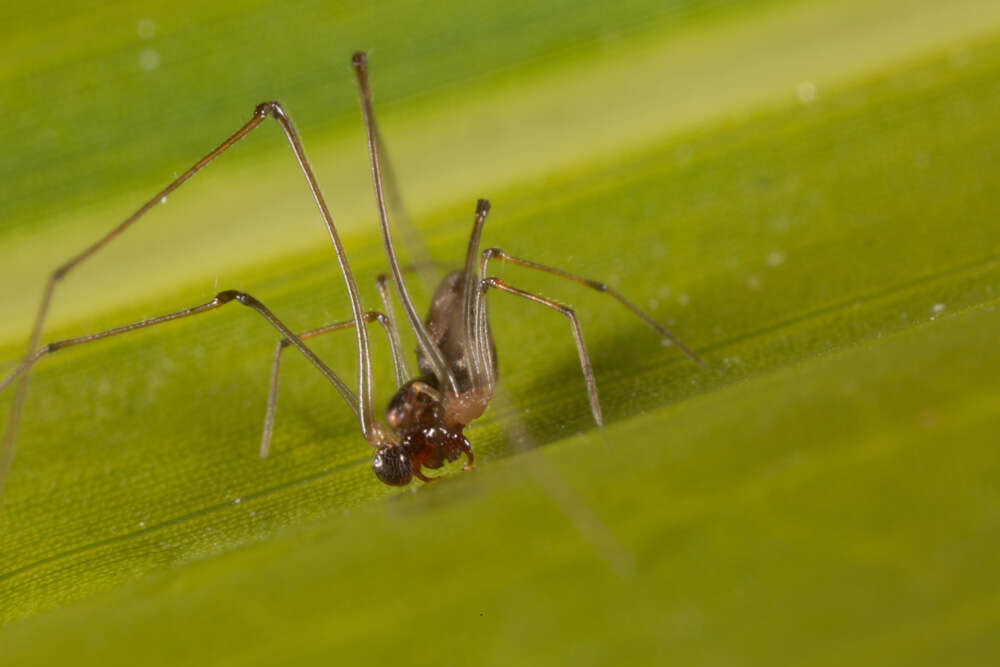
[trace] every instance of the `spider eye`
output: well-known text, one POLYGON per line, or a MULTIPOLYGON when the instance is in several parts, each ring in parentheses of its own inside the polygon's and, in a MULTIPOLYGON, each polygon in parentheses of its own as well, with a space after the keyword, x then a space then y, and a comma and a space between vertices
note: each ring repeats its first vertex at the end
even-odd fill
POLYGON ((412 479, 412 468, 408 457, 400 447, 387 447, 377 451, 372 462, 373 471, 380 481, 388 485, 399 486, 407 485, 412 479))

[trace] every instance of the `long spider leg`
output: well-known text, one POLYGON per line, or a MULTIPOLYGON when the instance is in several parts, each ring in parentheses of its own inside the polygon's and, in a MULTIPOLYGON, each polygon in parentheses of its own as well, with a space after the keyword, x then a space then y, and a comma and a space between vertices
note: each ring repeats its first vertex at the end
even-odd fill
MULTIPOLYGON (((258 106, 258 113, 269 113, 279 124, 283 130, 306 180, 330 236, 350 300, 353 320, 357 322, 362 320, 363 316, 359 293, 344 249, 332 218, 299 138, 289 118, 278 102, 268 102, 258 106)), ((358 415, 363 437, 370 443, 374 445, 380 438, 381 429, 375 429, 374 411, 373 382, 367 327, 359 326, 354 328, 356 334, 358 365, 358 415)))
POLYGON ((493 288, 535 302, 559 312, 569 319, 587 389, 590 405, 595 421, 600 426, 604 424, 593 371, 580 326, 574 310, 569 307, 544 297, 512 287, 498 277, 488 277, 481 282, 483 289, 493 288))
POLYGON ((461 291, 463 302, 466 353, 469 357, 469 365, 473 388, 480 390, 487 386, 488 371, 486 365, 486 361, 480 351, 478 343, 480 335, 488 336, 487 331, 479 332, 477 327, 478 303, 481 292, 476 287, 483 276, 476 261, 483 228, 491 204, 485 199, 478 199, 476 209, 474 223, 470 237, 462 277, 462 286, 461 291))
MULTIPOLYGON (((272 437, 278 396, 280 363, 282 352, 292 344, 287 338, 282 338, 276 345, 273 356, 265 418, 260 448, 260 458, 268 457, 272 437)), ((405 370, 399 366, 402 356, 398 334, 390 317, 380 312, 369 311, 364 314, 365 324, 377 321, 386 333, 392 352, 395 375, 398 379, 405 370)), ((298 334, 298 338, 303 341, 321 335, 354 327, 354 319, 343 322, 331 324, 298 334)))
MULTIPOLYGON (((300 351, 335 387, 355 414, 359 413, 358 398, 348 386, 292 331, 262 303, 250 294, 234 290, 228 290, 219 293, 209 302, 179 311, 86 335, 49 343, 40 348, 18 365, 0 384, 0 392, 19 377, 26 378, 34 364, 45 355, 70 347, 93 342, 121 334, 212 311, 232 301, 236 301, 256 311, 281 333, 284 339, 300 351)), ((0 498, 13 452, 13 448, 5 448, 0 463, 0 498)), ((8 422, 7 429, 8 435, 17 424, 8 422)))
POLYGON ((386 200, 396 222, 395 227, 401 238, 402 245, 411 259, 410 266, 402 268, 404 273, 408 270, 417 271, 419 280, 426 291, 432 294, 440 279, 440 271, 435 271, 436 263, 428 251, 411 219, 403 197, 401 188, 390 158, 390 152, 374 118, 372 118, 379 154, 386 200))
MULTIPOLYGON (((343 247, 331 216, 298 136, 287 114, 278 102, 263 102, 255 107, 252 118, 218 146, 200 159, 102 237, 56 268, 47 280, 22 362, 12 376, 21 376, 15 391, 6 427, 0 441, 0 479, 13 455, 14 439, 23 409, 28 387, 28 374, 20 374, 19 369, 30 367, 41 337, 56 285, 71 271, 125 231, 203 168, 259 126, 269 116, 273 117, 286 136, 329 233, 349 296, 353 319, 358 321, 363 315, 357 288, 343 247)), ((380 432, 374 428, 373 380, 366 327, 355 327, 358 352, 358 393, 360 397, 356 410, 363 436, 370 442, 377 440, 380 432)))
MULTIPOLYGON (((106 234, 59 266, 51 273, 45 285, 22 362, 0 386, 2 388, 34 363, 33 359, 40 340, 56 285, 72 270, 121 234, 200 170, 248 134, 266 119, 266 114, 260 114, 255 110, 253 117, 222 143, 191 166, 188 170, 172 181, 106 234)), ((26 397, 28 375, 24 374, 15 391, 8 419, 0 444, 0 488, 7 467, 13 455, 13 442, 26 397)))
POLYGON ((499 248, 489 248, 483 252, 481 266, 485 275, 486 266, 491 259, 495 259, 505 262, 537 270, 564 278, 613 297, 641 319, 662 337, 670 341, 690 358, 700 365, 705 366, 705 362, 693 351, 678 338, 657 322, 650 316, 625 297, 605 283, 578 276, 557 268, 551 267, 534 262, 514 257, 499 248))
MULTIPOLYGON (((488 316, 488 305, 486 295, 488 287, 486 281, 481 279, 476 290, 474 303, 475 317, 475 329, 473 339, 473 344, 476 349, 476 353, 486 371, 485 376, 485 385, 480 389, 490 396, 495 392, 497 366, 494 351, 490 338, 488 316)), ((482 267, 478 275, 483 275, 482 267)), ((485 267, 485 262, 481 265, 485 267)))
POLYGON ((386 329, 390 339, 390 344, 393 360, 394 371, 397 389, 404 385, 411 376, 404 356, 402 352, 402 346, 388 283, 389 279, 385 274, 379 274, 376 279, 376 285, 384 308, 385 316, 388 320, 388 325, 386 329))
POLYGON ((381 161, 370 89, 368 82, 366 55, 362 52, 356 52, 351 61, 357 77, 361 97, 362 113, 367 135, 368 151, 380 229, 392 278, 408 322, 416 337, 418 345, 441 385, 453 394, 459 394, 459 386, 455 376, 418 313, 406 287, 390 233, 388 216, 383 189, 381 161))

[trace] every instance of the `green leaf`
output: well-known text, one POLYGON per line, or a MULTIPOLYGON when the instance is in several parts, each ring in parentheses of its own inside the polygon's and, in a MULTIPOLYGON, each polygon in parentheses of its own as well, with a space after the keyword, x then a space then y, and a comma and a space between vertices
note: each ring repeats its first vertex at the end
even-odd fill
MULTIPOLYGON (((54 354, 36 368, 0 515, 0 621, 0 653, 8 663, 232 663, 406 661, 457 664, 661 662, 982 664, 997 654, 997 471, 1000 257, 997 211, 1000 97, 999 11, 969 2, 943 13, 931 2, 907 3, 900 21, 902 3, 826 7, 786 4, 682 10, 601 5, 506 14, 489 6, 417 26, 401 2, 376 34, 363 13, 342 17, 366 28, 384 131, 429 254, 445 268, 461 259, 476 195, 494 201, 485 244, 612 283, 697 349, 709 367, 693 365, 607 296, 516 268, 502 268, 506 280, 575 306, 591 351, 608 426, 594 429, 567 321, 503 295, 490 296, 504 395, 472 429, 477 471, 399 493, 378 485, 351 414, 302 358, 286 355, 272 456, 256 458, 274 332, 252 312, 233 309, 54 354), (442 33, 410 48, 398 40, 435 25, 442 33)), ((267 7, 236 13, 204 7, 146 42, 131 36, 135 19, 115 14, 105 47, 87 55, 71 21, 59 23, 66 44, 4 66, 4 91, 27 95, 32 72, 86 88, 86 71, 105 72, 122 100, 64 105, 49 112, 81 130, 78 142, 13 143, 3 247, 3 299, 12 316, 0 331, 0 359, 16 361, 47 271, 120 219, 185 164, 236 128, 263 93, 251 81, 271 82, 299 122, 369 304, 377 302, 370 281, 383 269, 348 70, 310 61, 295 80, 289 68, 313 42, 277 49, 270 34, 253 50, 245 33, 271 15, 267 7), (219 53, 200 70, 181 61, 181 46, 206 33, 220 35, 219 53), (163 80, 120 74, 157 48, 163 80), (325 126, 332 79, 339 97, 325 126), (51 212, 73 206, 70 218, 52 221, 51 212)), ((348 318, 343 286, 293 161, 273 128, 208 170, 60 286, 47 339, 80 334, 206 301, 218 287, 250 290, 297 330, 348 318)), ((316 350, 347 378, 354 373, 350 335, 317 338, 316 350)), ((379 402, 391 392, 387 345, 373 328, 379 402)), ((294 35, 306 15, 282 18, 274 34, 294 35)))

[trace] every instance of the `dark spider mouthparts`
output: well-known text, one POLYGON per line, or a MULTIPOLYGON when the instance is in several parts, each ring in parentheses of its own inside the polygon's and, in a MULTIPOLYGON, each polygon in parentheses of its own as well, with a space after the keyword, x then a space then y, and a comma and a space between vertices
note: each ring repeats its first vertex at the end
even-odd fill
POLYGON ((392 174, 379 139, 368 81, 367 58, 361 51, 351 57, 359 88, 379 225, 390 273, 376 278, 384 312, 364 310, 349 262, 330 212, 292 122, 281 104, 272 100, 257 105, 250 120, 99 239, 54 269, 46 283, 23 360, 0 383, 0 392, 16 382, 11 410, 0 443, 0 495, 13 454, 14 440, 26 397, 30 370, 40 358, 55 351, 218 309, 234 301, 255 311, 281 334, 274 353, 260 454, 268 455, 274 422, 281 354, 288 347, 295 347, 331 383, 357 417, 362 435, 375 450, 372 466, 377 477, 387 485, 406 485, 414 477, 426 482, 437 478, 424 474, 465 456, 467 471, 474 463, 473 451, 463 432, 467 425, 482 415, 493 395, 497 380, 496 348, 490 330, 486 297, 490 288, 513 295, 563 314, 569 322, 595 423, 603 423, 594 374, 575 310, 486 274, 489 263, 495 260, 554 275, 611 296, 697 363, 703 363, 693 351, 625 297, 603 283, 507 254, 499 248, 479 249, 481 235, 490 206, 486 199, 478 199, 463 267, 447 275, 437 287, 425 318, 420 317, 407 289, 392 240, 383 182, 392 174), (330 237, 351 306, 352 319, 297 334, 254 296, 237 290, 223 290, 207 303, 110 329, 38 346, 55 287, 77 266, 120 235, 203 168, 271 117, 285 136, 330 237), (377 322, 388 335, 397 390, 386 410, 384 424, 375 419, 372 373, 367 324, 377 322), (345 329, 354 330, 358 365, 356 393, 303 342, 309 338, 345 329), (390 289, 391 280, 410 328, 417 339, 418 376, 412 380, 402 351, 390 289))

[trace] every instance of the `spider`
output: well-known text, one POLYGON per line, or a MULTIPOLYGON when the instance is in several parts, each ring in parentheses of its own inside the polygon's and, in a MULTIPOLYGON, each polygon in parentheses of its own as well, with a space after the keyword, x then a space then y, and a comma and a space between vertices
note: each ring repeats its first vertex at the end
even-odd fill
POLYGON ((39 359, 58 350, 209 312, 232 302, 254 309, 282 335, 274 353, 260 455, 266 458, 273 430, 281 354, 286 347, 295 347, 332 384, 358 419, 361 435, 374 450, 372 468, 379 481, 401 487, 415 478, 427 482, 437 478, 424 473, 465 456, 467 470, 472 467, 475 455, 463 429, 483 414, 495 391, 497 380, 496 350, 489 325, 486 294, 490 290, 504 292, 559 312, 569 320, 594 420, 599 425, 604 424, 594 374, 575 310, 486 274, 490 262, 496 260, 558 276, 614 298, 697 363, 703 363, 694 352, 641 309, 606 284, 511 255, 496 247, 480 251, 480 238, 491 204, 479 198, 463 267, 446 275, 435 291, 426 317, 421 319, 410 296, 393 243, 383 187, 384 158, 380 151, 365 53, 356 52, 351 61, 358 83, 379 225, 390 273, 378 277, 377 284, 384 311, 363 310, 358 289, 337 229, 290 117, 280 103, 271 100, 257 105, 250 120, 99 239, 55 269, 46 283, 23 360, 0 382, 0 392, 15 384, 11 411, 0 444, 0 493, 12 457, 15 435, 25 401, 30 370, 39 359), (257 298, 240 290, 223 290, 207 303, 83 336, 51 342, 38 347, 55 287, 75 268, 120 235, 212 161, 270 118, 276 121, 286 137, 329 234, 350 302, 352 319, 297 334, 257 298), (344 329, 354 329, 358 364, 356 393, 303 342, 309 338, 344 329), (378 322, 385 331, 390 344, 397 390, 387 405, 383 422, 375 418, 373 382, 367 323, 378 322), (410 380, 396 323, 390 281, 417 342, 418 375, 410 380))

